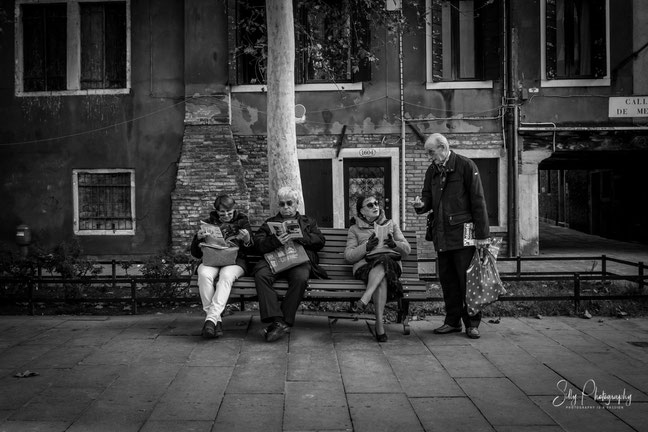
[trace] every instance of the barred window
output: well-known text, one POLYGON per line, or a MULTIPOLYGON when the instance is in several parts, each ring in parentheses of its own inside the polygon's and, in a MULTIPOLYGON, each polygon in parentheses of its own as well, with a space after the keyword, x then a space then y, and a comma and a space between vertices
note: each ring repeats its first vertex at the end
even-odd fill
POLYGON ((113 235, 134 234, 135 227, 134 184, 134 170, 73 170, 74 198, 74 229, 76 235, 113 235))

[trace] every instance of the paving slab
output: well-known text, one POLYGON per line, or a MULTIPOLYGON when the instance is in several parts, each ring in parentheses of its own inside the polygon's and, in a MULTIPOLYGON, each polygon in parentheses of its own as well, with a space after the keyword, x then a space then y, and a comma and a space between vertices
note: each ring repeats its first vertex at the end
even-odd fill
POLYGON ((287 364, 287 354, 278 352, 266 351, 255 352, 251 351, 241 353, 235 366, 226 393, 268 393, 283 394, 285 385, 287 364))
POLYGON ((188 360, 188 364, 192 366, 234 366, 238 359, 241 349, 243 343, 243 339, 230 339, 221 338, 217 339, 202 339, 194 343, 194 347, 189 356, 188 360))
POLYGON ((456 382, 448 373, 439 362, 432 354, 423 355, 397 354, 391 351, 386 351, 385 354, 404 392, 411 398, 442 396, 464 396, 463 392, 456 382))
POLYGON ((0 410, 16 410, 43 391, 49 386, 48 380, 42 375, 25 378, 15 378, 13 374, 0 380, 0 406, 0 410))
POLYGON ((429 348, 432 353, 446 370, 451 377, 499 377, 504 376, 502 372, 495 367, 476 347, 470 346, 438 346, 429 348))
POLYGON ((300 350, 288 353, 288 362, 287 381, 334 382, 341 381, 341 375, 336 352, 331 348, 311 348, 308 350, 300 350))
POLYGON ((142 351, 147 349, 155 341, 151 340, 129 339, 120 339, 116 337, 108 342, 100 346, 90 355, 85 358, 82 363, 88 365, 92 364, 99 365, 124 364, 130 364, 141 355, 142 351))
POLYGON ((453 431, 460 432, 464 431, 479 432, 493 432, 494 430, 477 408, 468 397, 463 396, 461 397, 455 397, 411 398, 410 401, 416 414, 423 426, 426 432, 449 432, 453 431))
MULTIPOLYGON (((584 431, 597 430, 602 431, 629 432, 635 430, 617 416, 615 410, 605 408, 588 398, 584 398, 581 405, 581 398, 575 405, 561 406, 558 407, 554 406, 554 398, 545 396, 534 396, 530 398, 567 432, 576 431, 584 431)), ((632 408, 630 407, 624 407, 623 410, 632 408)), ((645 422, 642 427, 645 428, 645 422)))
POLYGON ((352 394, 347 394, 348 402, 352 420, 354 432, 413 432, 424 431, 424 429, 407 397, 403 393, 363 394, 352 394))
POLYGON ((3 351, 0 356, 0 368, 7 369, 19 369, 27 367, 35 360, 53 349, 52 345, 18 345, 3 351))
POLYGON ((70 425, 70 422, 60 421, 7 421, 0 424, 0 431, 5 432, 65 432, 70 425))
POLYGON ((57 421, 71 423, 100 395, 101 391, 95 388, 48 388, 29 401, 15 412, 8 420, 29 421, 57 421))
POLYGON ((338 351, 338 358, 346 392, 349 393, 392 393, 396 391, 401 392, 400 384, 389 363, 384 356, 378 356, 370 351, 345 351, 338 351))
POLYGON ((74 367, 54 370, 50 369, 41 370, 40 373, 50 386, 54 387, 71 388, 93 388, 104 389, 111 385, 121 374, 125 373, 128 366, 120 365, 75 365, 74 367))
POLYGON ((523 425, 527 426, 542 425, 554 425, 555 423, 544 411, 537 406, 519 389, 507 378, 458 378, 457 381, 460 386, 492 426, 505 425, 510 426, 523 425))
POLYGON ((62 345, 49 350, 47 353, 32 361, 27 365, 32 369, 55 368, 71 368, 82 362, 87 357, 93 353, 93 348, 85 346, 72 346, 62 345))
POLYGON ((149 419, 140 430, 140 432, 180 432, 178 431, 187 432, 208 432, 212 431, 213 421, 191 420, 157 420, 149 419))
POLYGON ((140 342, 145 342, 139 352, 139 355, 133 359, 134 362, 149 363, 161 362, 178 363, 185 364, 188 360, 196 344, 198 336, 168 336, 160 335, 154 340, 140 342))
POLYGON ((536 359, 525 351, 518 347, 512 347, 507 350, 503 350, 498 352, 490 352, 484 353, 485 357, 527 395, 555 395, 557 391, 557 384, 563 377, 559 375, 550 368, 536 359))
POLYGON ((286 382, 286 388, 283 429, 289 431, 346 430, 351 429, 351 420, 344 389, 340 380, 329 382, 286 382))
POLYGON ((284 415, 284 394, 225 394, 212 431, 245 432, 281 432, 284 415))
POLYGON ((233 367, 182 367, 153 410, 151 418, 157 420, 209 420, 213 421, 216 417, 222 398, 232 373, 233 367))

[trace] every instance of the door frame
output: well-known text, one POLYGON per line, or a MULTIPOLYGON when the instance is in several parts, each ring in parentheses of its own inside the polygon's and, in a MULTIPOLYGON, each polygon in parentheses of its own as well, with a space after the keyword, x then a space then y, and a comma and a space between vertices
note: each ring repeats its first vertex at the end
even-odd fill
MULTIPOLYGON (((332 148, 324 149, 297 149, 298 159, 330 159, 332 164, 333 215, 333 227, 338 228, 344 228, 345 224, 344 161, 345 158, 386 158, 391 159, 390 163, 392 211, 392 220, 400 226, 400 148, 370 147, 360 147, 358 148, 342 148, 336 158, 337 150, 332 148)), ((308 209, 305 210, 307 215, 308 209)))

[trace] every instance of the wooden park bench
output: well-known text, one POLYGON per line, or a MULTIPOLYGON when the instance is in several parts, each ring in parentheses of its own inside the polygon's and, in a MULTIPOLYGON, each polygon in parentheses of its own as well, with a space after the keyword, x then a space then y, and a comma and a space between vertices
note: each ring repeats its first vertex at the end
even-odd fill
MULTIPOLYGON (((352 264, 347 263, 344 258, 344 252, 346 244, 347 229, 341 228, 320 228, 326 239, 326 246, 319 252, 320 264, 327 272, 331 279, 309 279, 304 301, 323 301, 346 302, 350 304, 361 297, 365 290, 365 284, 361 281, 355 279, 352 274, 352 264)), ((426 282, 419 278, 418 269, 416 232, 410 231, 403 232, 411 246, 412 250, 408 257, 402 260, 403 268, 401 280, 403 286, 404 296, 398 303, 397 316, 397 322, 403 324, 403 334, 409 334, 409 300, 426 300, 426 282)), ((242 310, 246 301, 257 301, 257 296, 254 279, 251 275, 239 278, 234 284, 229 299, 229 303, 240 302, 242 310)), ((340 318, 365 318, 365 315, 355 315, 351 313, 329 312, 321 312, 336 320, 340 318)), ((287 287, 287 281, 279 279, 274 286, 280 295, 285 294, 287 287)), ((264 258, 258 256, 250 256, 250 270, 257 261, 264 258)), ((197 277, 195 274, 192 278, 192 287, 197 290, 197 277)))

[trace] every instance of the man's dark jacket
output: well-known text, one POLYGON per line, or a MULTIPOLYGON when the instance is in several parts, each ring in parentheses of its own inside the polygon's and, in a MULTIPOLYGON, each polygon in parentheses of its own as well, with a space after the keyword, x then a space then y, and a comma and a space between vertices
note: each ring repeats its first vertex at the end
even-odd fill
POLYGON ((475 239, 486 239, 490 236, 488 215, 480 176, 475 162, 452 151, 444 167, 440 167, 433 163, 428 167, 425 177, 422 195, 423 207, 416 209, 418 215, 432 210, 432 218, 431 233, 435 248, 439 252, 463 248, 463 235, 464 223, 473 222, 475 239))
MULTIPOLYGON (((303 239, 297 239, 295 242, 303 245, 311 264, 311 276, 316 278, 325 279, 329 278, 326 272, 319 264, 319 257, 317 252, 323 248, 326 241, 324 236, 317 225, 316 220, 305 215, 301 215, 297 212, 295 216, 287 219, 293 219, 297 220, 304 235, 303 239)), ((262 255, 283 246, 277 238, 271 231, 267 222, 281 222, 285 220, 279 213, 264 222, 254 236, 254 241, 256 248, 262 255)))

